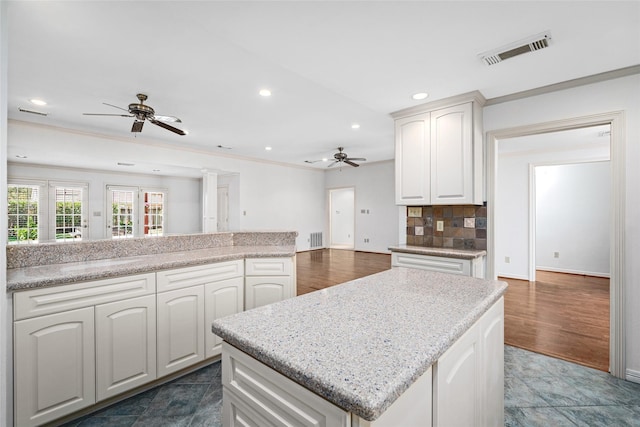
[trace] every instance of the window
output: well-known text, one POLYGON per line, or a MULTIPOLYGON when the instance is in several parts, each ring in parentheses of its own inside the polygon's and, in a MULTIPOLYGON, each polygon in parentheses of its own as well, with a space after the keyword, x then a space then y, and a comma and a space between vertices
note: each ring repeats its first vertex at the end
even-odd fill
POLYGON ((157 191, 151 191, 149 192, 143 192, 144 200, 144 236, 163 236, 164 216, 164 193, 157 191))
POLYGON ((87 237, 88 228, 86 211, 87 207, 86 196, 87 198, 87 186, 70 183, 55 183, 50 183, 50 199, 52 202, 52 208, 51 217, 53 221, 50 228, 53 232, 53 237, 57 241, 82 240, 83 236, 87 237))
POLYGON ((166 190, 156 189, 140 189, 136 187, 129 187, 111 185, 107 187, 107 202, 111 212, 111 219, 107 225, 112 239, 121 238, 160 236, 164 235, 165 219, 166 190))
POLYGON ((39 225, 40 223, 40 192, 41 185, 14 184, 8 183, 8 244, 27 243, 37 243, 40 233, 39 225))

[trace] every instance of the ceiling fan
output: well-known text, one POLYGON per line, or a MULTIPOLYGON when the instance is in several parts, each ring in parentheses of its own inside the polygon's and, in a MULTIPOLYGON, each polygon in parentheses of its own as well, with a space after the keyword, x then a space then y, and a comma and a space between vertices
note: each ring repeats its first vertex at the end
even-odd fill
MULTIPOLYGON (((353 162, 356 161, 366 161, 366 158, 349 158, 347 154, 343 152, 344 148, 342 147, 338 147, 338 152, 334 154, 334 161, 327 166, 330 167, 334 166, 338 163, 345 163, 350 165, 354 167, 359 167, 359 164, 353 162)), ((305 160, 306 163, 314 163, 322 161, 327 161, 327 159, 322 159, 320 160, 315 160, 313 161, 305 160)))
POLYGON ((180 119, 176 117, 155 115, 155 112, 153 108, 144 104, 148 97, 144 94, 140 93, 136 95, 140 103, 133 103, 129 104, 128 109, 122 108, 112 104, 104 103, 102 104, 128 112, 130 114, 113 114, 91 113, 83 113, 83 115, 100 116, 108 116, 131 117, 135 118, 131 131, 132 132, 141 132, 145 120, 170 131, 180 135, 186 135, 186 132, 168 124, 167 122, 176 122, 181 123, 180 119))

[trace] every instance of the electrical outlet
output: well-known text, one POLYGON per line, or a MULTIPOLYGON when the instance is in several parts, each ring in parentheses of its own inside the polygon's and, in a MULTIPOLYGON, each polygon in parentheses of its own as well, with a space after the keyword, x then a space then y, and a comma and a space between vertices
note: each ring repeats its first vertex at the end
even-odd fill
POLYGON ((437 221, 436 224, 436 231, 443 231, 444 229, 444 221, 437 221))
POLYGON ((553 256, 555 257, 553 258, 559 258, 559 252, 554 252, 553 256))
POLYGON ((508 264, 509 262, 510 264, 510 257, 506 256, 504 260, 504 262, 508 264))

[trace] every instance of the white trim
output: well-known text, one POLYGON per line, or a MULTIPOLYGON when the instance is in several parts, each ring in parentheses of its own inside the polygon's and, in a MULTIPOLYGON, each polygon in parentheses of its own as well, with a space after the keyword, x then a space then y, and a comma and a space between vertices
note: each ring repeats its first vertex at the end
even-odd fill
POLYGON ((580 275, 595 277, 610 278, 610 274, 607 273, 593 272, 576 270, 542 266, 538 266, 535 270, 544 271, 562 273, 580 275))
MULTIPOLYGON (((528 281, 530 279, 526 276, 515 274, 498 274, 498 277, 501 279, 512 279, 528 281)), ((489 277, 486 278, 489 279, 489 277)))
POLYGON ((497 130, 487 132, 487 218, 487 277, 496 279, 495 232, 495 206, 499 196, 496 192, 496 185, 498 158, 498 141, 502 139, 574 129, 596 125, 611 124, 611 154, 610 158, 612 171, 611 186, 611 240, 610 263, 611 267, 610 292, 610 373, 619 378, 624 378, 626 368, 625 305, 625 278, 624 274, 625 260, 625 118, 624 110, 605 113, 497 130))
POLYGON ((535 259, 536 249, 536 190, 535 169, 536 165, 532 163, 529 163, 529 171, 528 175, 529 183, 529 216, 528 220, 529 232, 528 276, 528 280, 534 282, 536 279, 536 263, 535 259))
POLYGON ((626 372, 626 380, 636 383, 640 383, 640 371, 630 370, 632 369, 627 369, 626 372))

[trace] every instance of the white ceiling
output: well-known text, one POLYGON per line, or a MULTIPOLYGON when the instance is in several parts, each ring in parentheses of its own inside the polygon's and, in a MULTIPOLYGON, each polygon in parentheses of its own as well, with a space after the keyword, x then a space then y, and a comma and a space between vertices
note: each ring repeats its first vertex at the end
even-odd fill
MULTIPOLYGON (((339 145, 352 157, 366 157, 370 162, 393 158, 393 125, 389 112, 478 89, 488 99, 640 64, 640 1, 559 2, 399 1, 196 2, 178 1, 8 1, 9 42, 8 118, 113 136, 121 140, 166 144, 311 167, 324 167, 322 162, 309 165, 303 161, 331 157, 339 145), (130 132, 132 118, 85 116, 81 113, 120 113, 102 102, 127 107, 141 91, 158 114, 178 116, 183 122, 175 125, 190 132, 182 137, 147 122, 137 139, 130 132), (517 57, 490 67, 483 64, 477 54, 549 29, 553 38, 550 48, 517 57), (411 95, 422 90, 431 94, 426 101, 413 101, 411 95), (49 105, 40 108, 29 103, 29 98, 43 98, 49 105), (19 107, 45 112, 47 117, 19 112, 19 107), (273 95, 266 99, 257 94, 261 88, 269 88, 273 95)), ((26 163, 55 163, 65 166, 94 167, 90 151, 57 156, 43 147, 23 152, 9 140, 10 162, 16 154, 27 154, 26 163)), ((94 165, 104 169, 121 160, 115 151, 112 158, 101 157, 94 165)))

